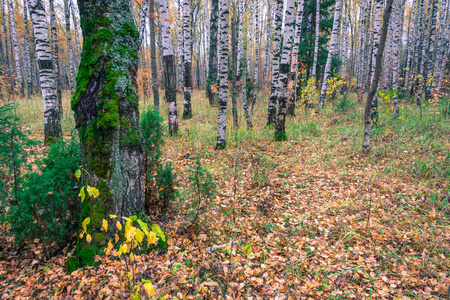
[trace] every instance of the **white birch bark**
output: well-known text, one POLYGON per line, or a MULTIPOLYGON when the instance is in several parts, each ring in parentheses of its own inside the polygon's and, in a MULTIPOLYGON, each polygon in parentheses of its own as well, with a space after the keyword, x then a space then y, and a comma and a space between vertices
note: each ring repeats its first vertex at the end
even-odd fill
POLYGON ((433 5, 432 11, 431 22, 430 34, 427 58, 426 82, 426 86, 425 95, 426 99, 431 99, 431 91, 433 84, 434 80, 433 76, 433 70, 434 66, 433 59, 434 50, 436 37, 436 26, 438 7, 438 0, 434 0, 432 5, 433 5))
POLYGON ((275 140, 282 141, 287 139, 285 128, 285 124, 287 108, 288 94, 289 96, 288 87, 288 80, 290 57, 294 32, 294 20, 295 0, 287 0, 286 5, 284 34, 283 41, 282 54, 280 64, 280 73, 279 77, 280 87, 280 92, 278 98, 278 109, 276 121, 275 132, 275 140))
POLYGON ((220 64, 219 77, 220 83, 218 115, 218 131, 216 149, 222 149, 226 147, 226 117, 228 94, 228 65, 229 31, 229 0, 220 0, 219 3, 220 7, 219 16, 220 31, 219 32, 219 60, 220 64))
POLYGON ((276 117, 277 103, 279 87, 279 64, 281 45, 281 32, 283 15, 284 4, 284 0, 277 0, 275 19, 274 37, 273 44, 272 69, 271 88, 268 108, 268 112, 267 125, 276 124, 276 117))
MULTIPOLYGON (((395 21, 394 29, 393 52, 392 57, 393 55, 393 72, 392 76, 393 78, 392 87, 394 90, 398 89, 398 84, 400 64, 400 60, 399 58, 401 54, 402 44, 403 26, 403 22, 404 8, 405 0, 396 0, 397 4, 396 6, 395 21)), ((398 96, 398 92, 392 97, 392 102, 394 114, 394 118, 397 118, 399 115, 398 96)))
POLYGON ((32 88, 31 67, 31 58, 30 53, 29 38, 29 34, 28 13, 27 4, 26 0, 23 1, 24 17, 25 41, 23 57, 24 57, 24 65, 26 81, 27 91, 27 96, 29 99, 32 93, 32 88))
POLYGON ((448 37, 448 28, 449 26, 447 21, 449 13, 448 10, 448 4, 447 0, 443 0, 441 4, 440 15, 439 34, 438 39, 435 67, 433 75, 437 82, 437 87, 436 91, 439 95, 442 84, 443 76, 443 68, 446 50, 444 46, 446 44, 448 37))
POLYGON ((189 0, 183 0, 183 30, 184 52, 184 103, 183 118, 188 119, 192 117, 191 98, 192 78, 192 74, 191 47, 190 14, 190 7, 189 0))
POLYGON ((58 106, 58 102, 55 77, 53 66, 49 40, 47 23, 44 2, 43 0, 30 0, 29 5, 35 39, 35 48, 37 59, 41 92, 43 101, 44 115, 44 125, 45 141, 50 142, 54 139, 62 136, 60 117, 58 106))
POLYGON ((316 79, 318 54, 319 41, 320 27, 319 29, 320 19, 320 0, 316 0, 316 5, 315 24, 315 34, 314 53, 312 69, 311 77, 315 80, 316 79))
POLYGON ((413 21, 410 28, 410 32, 407 45, 408 49, 406 65, 405 70, 406 68, 405 75, 405 81, 404 86, 407 92, 409 92, 412 72, 411 73, 412 65, 412 58, 414 54, 415 45, 416 39, 415 40, 415 35, 417 28, 417 19, 416 19, 418 15, 418 2, 414 0, 413 3, 413 12, 412 19, 413 21))
POLYGON ((147 16, 148 14, 148 0, 143 0, 143 2, 142 13, 140 17, 139 36, 139 41, 138 39, 139 47, 139 51, 141 51, 143 42, 144 40, 147 16))
POLYGON ((74 62, 73 46, 72 42, 70 24, 70 18, 69 1, 72 1, 70 0, 64 0, 65 23, 66 28, 67 44, 68 54, 67 52, 68 58, 68 68, 69 72, 68 77, 69 85, 71 93, 73 94, 75 87, 75 83, 74 62))
POLYGON ((178 122, 176 102, 176 78, 174 61, 174 54, 172 45, 171 30, 169 19, 168 0, 160 0, 160 17, 162 41, 162 54, 164 62, 164 68, 166 72, 165 76, 166 100, 168 112, 169 134, 173 135, 177 133, 178 129, 178 122))
MULTIPOLYGON (((381 21, 382 17, 383 0, 375 0, 374 3, 375 9, 374 14, 375 12, 374 19, 374 33, 372 51, 372 61, 370 79, 370 88, 372 88, 374 77, 376 66, 375 61, 376 63, 376 58, 379 50, 380 42, 381 21)), ((372 122, 376 123, 378 118, 378 105, 377 96, 375 92, 371 101, 371 111, 370 115, 372 122)))
POLYGON ((24 85, 21 66, 21 61, 19 49, 15 22, 14 9, 12 0, 9 0, 10 16, 11 33, 12 39, 12 43, 14 54, 15 69, 17 82, 19 86, 20 90, 20 93, 23 97, 24 93, 24 85))
MULTIPOLYGON (((348 15, 344 12, 344 17, 342 23, 342 41, 343 39, 342 45, 342 49, 340 55, 341 55, 342 67, 341 67, 343 75, 344 78, 348 78, 348 71, 347 67, 348 61, 348 25, 349 27, 348 20, 348 15)), ((347 5, 346 8, 348 7, 347 5)))
POLYGON ((182 85, 184 81, 184 70, 183 57, 184 53, 183 46, 183 35, 182 30, 183 26, 182 21, 182 6, 179 0, 178 5, 178 18, 177 22, 178 26, 177 47, 177 70, 178 68, 177 76, 178 82, 181 86, 182 85))
POLYGON ((288 87, 289 91, 289 101, 287 110, 287 114, 294 115, 294 111, 296 99, 297 92, 298 68, 298 60, 299 46, 301 34, 303 18, 304 0, 298 0, 296 20, 295 26, 295 32, 293 40, 293 44, 291 60, 291 67, 290 71, 288 87))
POLYGON ((256 102, 259 84, 259 51, 260 47, 259 42, 259 6, 257 1, 255 6, 253 12, 255 15, 255 34, 254 32, 255 40, 255 61, 254 78, 254 82, 253 97, 251 101, 251 111, 253 115, 254 107, 256 102))
POLYGON ((333 24, 330 41, 330 45, 326 63, 324 73, 324 77, 323 77, 321 90, 319 102, 319 108, 323 108, 325 101, 327 88, 328 84, 328 80, 331 74, 331 64, 333 56, 335 51, 338 38, 338 32, 339 22, 341 7, 341 0, 337 0, 335 7, 333 24))
POLYGON ((238 42, 237 61, 237 72, 239 78, 241 75, 241 61, 242 57, 243 41, 243 24, 244 2, 243 0, 240 0, 239 11, 239 16, 238 21, 239 19, 238 30, 238 42))

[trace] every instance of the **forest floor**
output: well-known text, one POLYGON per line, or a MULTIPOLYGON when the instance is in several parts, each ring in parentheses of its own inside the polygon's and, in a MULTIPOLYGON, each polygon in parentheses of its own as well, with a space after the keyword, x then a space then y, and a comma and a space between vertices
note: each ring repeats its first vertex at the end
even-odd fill
MULTIPOLYGON (((287 142, 273 142, 273 128, 265 128, 267 96, 261 93, 255 108, 253 129, 247 129, 240 109, 240 129, 233 129, 229 108, 228 121, 228 148, 220 151, 214 150, 216 138, 217 109, 209 107, 202 92, 193 92, 194 117, 189 120, 180 120, 180 133, 175 137, 167 137, 162 161, 172 162, 178 175, 180 195, 188 185, 187 172, 199 155, 202 164, 214 177, 219 191, 201 214, 200 231, 183 230, 187 225, 182 216, 184 200, 177 200, 166 220, 159 223, 168 236, 169 249, 166 253, 137 256, 133 271, 134 279, 146 278, 152 281, 156 292, 153 299, 445 299, 450 281, 450 184, 450 121, 438 114, 441 106, 425 105, 421 112, 411 104, 402 102, 400 120, 393 120, 387 104, 381 102, 379 127, 374 130, 370 156, 361 155, 363 106, 352 99, 346 105, 330 104, 320 114, 308 113, 297 107, 297 116, 287 118, 287 142)), ((125 258, 98 257, 99 266, 80 269, 69 275, 64 266, 66 256, 62 254, 50 259, 44 258, 39 242, 19 252, 11 246, 11 239, 0 232, 0 244, 7 245, 0 252, 0 299, 128 299, 133 285, 128 276, 129 264, 125 258)), ((22 102, 18 109, 26 128, 42 139, 42 109, 39 100, 22 102)), ((68 133, 73 130, 73 118, 66 101, 63 129, 68 133)), ((182 107, 182 96, 178 95, 180 114, 182 107)), ((162 116, 166 119, 166 110, 162 109, 162 116)))

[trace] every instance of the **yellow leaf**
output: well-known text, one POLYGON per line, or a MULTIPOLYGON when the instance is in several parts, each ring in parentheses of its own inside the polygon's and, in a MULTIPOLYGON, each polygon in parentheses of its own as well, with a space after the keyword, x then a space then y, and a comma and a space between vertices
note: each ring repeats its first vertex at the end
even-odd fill
POLYGON ((80 239, 83 239, 84 235, 84 232, 81 232, 79 236, 80 239))
POLYGON ((87 234, 86 239, 88 243, 90 243, 92 239, 90 234, 87 234))
POLYGON ((107 220, 103 219, 102 223, 102 227, 101 230, 106 232, 108 227, 108 223, 107 220))
MULTIPOLYGON (((146 281, 144 284, 144 288, 148 296, 149 297, 153 296, 155 294, 155 290, 151 282, 152 281, 146 281)), ((166 297, 165 299, 167 299, 166 297)))
POLYGON ((143 240, 145 235, 144 234, 140 229, 137 229, 135 234, 135 238, 138 243, 141 244, 143 240))
POLYGON ((109 217, 112 219, 114 219, 118 217, 115 215, 110 214, 109 217))
POLYGON ((134 256, 132 252, 131 252, 129 256, 131 261, 134 262, 134 256))
POLYGON ((115 242, 117 243, 119 239, 119 237, 116 233, 115 235, 115 242))
POLYGON ((169 296, 167 293, 166 295, 160 298, 160 300, 166 300, 170 297, 169 296))
POLYGON ((78 196, 81 197, 81 201, 83 202, 85 198, 85 191, 84 187, 82 187, 78 196))
POLYGON ((117 220, 116 226, 119 231, 123 230, 122 229, 122 224, 118 221, 117 220))
POLYGON ((87 226, 90 222, 90 218, 88 216, 84 221, 83 219, 82 226, 85 232, 87 232, 87 226))
POLYGON ((134 294, 132 296, 132 300, 140 300, 139 295, 140 287, 137 285, 133 287, 132 294, 134 290, 134 294))
POLYGON ((148 243, 148 247, 149 247, 151 243, 152 244, 156 245, 157 241, 157 237, 155 233, 152 231, 147 234, 148 243))
POLYGON ((100 193, 98 189, 94 187, 90 188, 92 189, 92 193, 91 197, 92 195, 95 199, 96 198, 98 197, 100 193))
POLYGON ((128 277, 131 282, 133 278, 133 276, 132 272, 128 272, 128 277))
POLYGON ((75 173, 75 176, 78 180, 81 176, 81 170, 79 169, 77 169, 75 173))
POLYGON ((145 232, 147 230, 148 232, 149 228, 148 230, 148 225, 144 222, 140 220, 137 220, 137 222, 140 226, 143 231, 145 232))
POLYGON ((125 227, 125 236, 127 240, 127 242, 131 242, 131 241, 135 236, 137 229, 136 227, 132 226, 130 227, 125 227))

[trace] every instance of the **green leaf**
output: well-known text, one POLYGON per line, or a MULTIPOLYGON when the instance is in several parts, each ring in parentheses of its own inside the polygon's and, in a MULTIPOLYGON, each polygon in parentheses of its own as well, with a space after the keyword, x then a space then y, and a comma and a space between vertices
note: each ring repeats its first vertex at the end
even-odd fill
POLYGON ((152 227, 152 231, 160 237, 163 241, 164 243, 166 240, 165 235, 163 231, 162 230, 159 225, 155 224, 153 224, 152 227))
POLYGON ((144 232, 147 231, 148 233, 149 229, 147 223, 144 222, 140 220, 137 220, 137 222, 140 226, 141 228, 144 232))
POLYGON ((77 169, 75 173, 75 176, 78 180, 81 176, 81 170, 79 169, 77 169))

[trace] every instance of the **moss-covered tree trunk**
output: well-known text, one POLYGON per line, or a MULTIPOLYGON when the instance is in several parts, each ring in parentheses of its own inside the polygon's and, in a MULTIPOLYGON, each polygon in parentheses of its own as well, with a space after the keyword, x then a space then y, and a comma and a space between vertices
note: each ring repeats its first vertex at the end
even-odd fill
POLYGON ((90 217, 88 231, 92 237, 92 241, 89 245, 80 241, 77 248, 87 255, 95 251, 96 247, 105 243, 105 236, 100 229, 103 221, 109 213, 120 217, 134 215, 143 210, 143 152, 139 121, 138 98, 136 92, 136 76, 138 63, 139 33, 134 24, 129 2, 125 0, 78 0, 82 30, 84 39, 81 61, 76 79, 76 88, 72 102, 72 107, 80 137, 84 167, 87 171, 86 180, 100 191, 100 196, 96 199, 85 200, 82 206, 82 218, 90 217))

